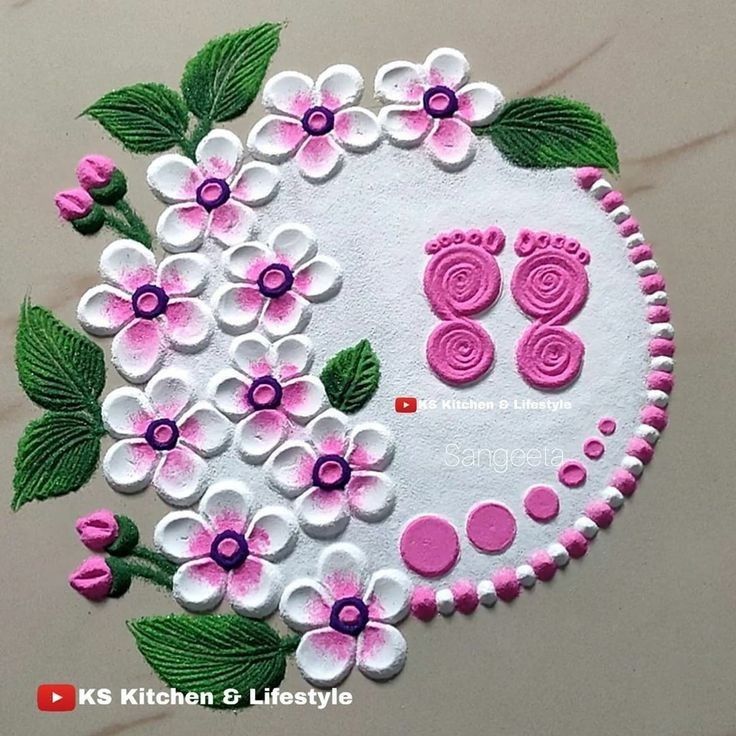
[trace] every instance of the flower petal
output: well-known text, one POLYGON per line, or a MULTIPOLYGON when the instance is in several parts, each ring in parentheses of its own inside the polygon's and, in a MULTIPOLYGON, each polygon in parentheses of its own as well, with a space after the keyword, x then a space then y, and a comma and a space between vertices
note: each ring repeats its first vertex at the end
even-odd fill
POLYGON ((173 506, 189 506, 200 497, 204 489, 207 466, 205 461, 186 447, 176 447, 166 453, 162 463, 157 468, 153 478, 153 483, 162 499, 167 503, 173 506))
POLYGON ((364 85, 363 79, 360 73, 355 67, 345 64, 338 64, 329 67, 318 76, 316 83, 316 89, 320 99, 320 104, 333 112, 358 102, 362 96, 364 85))
POLYGON ((310 339, 301 335, 291 335, 277 341, 272 347, 273 361, 275 372, 281 380, 287 380, 302 375, 308 371, 312 364, 313 356, 313 347, 310 339))
POLYGON ((247 396, 249 385, 240 373, 232 369, 224 369, 213 376, 208 385, 208 393, 211 397, 217 409, 232 419, 241 419, 253 411, 248 401, 247 396))
POLYGON ((431 158, 442 168, 452 171, 461 169, 468 165, 475 155, 477 144, 473 133, 466 123, 454 118, 449 118, 440 121, 438 125, 427 138, 424 144, 431 158))
POLYGON ((255 333, 250 333, 233 340, 230 347, 230 356, 235 366, 248 376, 256 378, 271 374, 271 366, 270 355, 271 343, 262 335, 255 333))
POLYGON ((157 236, 168 251, 176 252, 194 250, 201 244, 208 217, 206 211, 199 204, 185 203, 169 206, 160 216, 157 225, 157 236))
POLYGON ((288 556, 296 544, 298 533, 298 527, 294 515, 288 510, 279 506, 267 506, 257 512, 247 533, 247 538, 250 552, 269 561, 278 561, 288 556))
POLYGON ((345 530, 350 518, 347 502, 344 492, 340 491, 326 491, 315 487, 310 489, 296 499, 294 509, 297 514, 302 529, 308 534, 316 538, 333 538, 345 530))
POLYGON ((122 493, 135 493, 143 490, 148 486, 153 476, 155 467, 159 457, 157 452, 152 449, 146 442, 136 439, 125 439, 113 444, 106 453, 103 462, 103 472, 108 482, 113 489, 122 493))
POLYGON ((337 685, 345 679, 355 664, 356 651, 357 647, 355 638, 327 628, 307 632, 301 639, 297 648, 295 656, 297 665, 304 678, 312 684, 322 687, 332 687, 337 685))
POLYGON ((193 387, 188 379, 186 372, 176 368, 166 368, 155 375, 148 384, 145 391, 153 407, 156 418, 167 418, 173 420, 180 416, 190 403, 193 395, 193 387))
POLYGON ((326 394, 323 384, 316 376, 305 376, 288 382, 283 385, 282 405, 285 412, 294 420, 303 423, 311 419, 328 405, 326 394))
POLYGON ((104 281, 118 287, 131 294, 139 287, 143 285, 154 283, 156 274, 155 265, 155 259, 151 251, 136 241, 128 239, 122 239, 113 242, 104 249, 100 258, 100 272, 104 281))
POLYGON ((240 244, 248 240, 252 233, 256 223, 256 216, 248 206, 234 199, 231 199, 213 211, 209 230, 209 234, 223 246, 228 247, 240 244))
POLYGON ((321 553, 318 565, 320 580, 334 599, 349 597, 361 597, 365 589, 367 577, 366 555, 359 548, 354 545, 346 543, 338 543, 329 546, 321 553))
POLYGON ((348 446, 347 431, 347 418, 339 411, 332 409, 328 409, 312 421, 307 427, 307 431, 319 454, 344 454, 348 446))
POLYGON ((232 431, 232 425, 224 416, 208 403, 204 401, 199 401, 182 416, 179 424, 180 436, 182 440, 199 454, 205 457, 210 457, 220 453, 230 442, 232 431))
POLYGON ((187 157, 177 154, 167 154, 157 158, 149 165, 146 176, 148 185, 156 197, 165 202, 172 203, 195 200, 197 187, 202 183, 204 176, 197 166, 187 157))
POLYGON ((254 155, 267 161, 277 163, 293 155, 307 135, 300 121, 291 118, 273 115, 267 115, 252 128, 247 139, 247 147, 254 155))
POLYGON ((295 274, 294 285, 297 291, 311 301, 324 301, 330 299, 340 290, 342 282, 342 271, 336 260, 327 256, 318 256, 299 269, 295 274))
POLYGON ((381 132, 381 126, 375 114, 363 108, 357 107, 352 107, 339 112, 335 117, 335 135, 340 144, 349 151, 362 152, 371 150, 379 143, 381 132))
POLYGON ((215 325, 212 313, 206 303, 196 299, 183 298, 171 300, 168 305, 165 317, 167 334, 171 345, 178 350, 187 353, 197 352, 208 344, 214 331, 215 325))
POLYGON ((291 71, 286 71, 277 74, 270 78, 264 86, 262 97, 263 104, 267 109, 280 112, 299 118, 312 106, 313 98, 314 81, 306 75, 291 71))
POLYGON ((504 102, 504 98, 500 90, 493 85, 486 83, 471 83, 461 88, 458 92, 458 116, 470 125, 484 125, 489 123, 501 108, 504 102))
POLYGON ((214 177, 222 179, 229 179, 238 168, 244 152, 242 142, 234 133, 225 129, 215 129, 208 133, 198 144, 195 155, 198 165, 205 177, 214 177))
POLYGON ((382 470, 388 466, 393 458, 394 446, 393 438, 389 430, 379 423, 372 422, 361 424, 355 427, 350 436, 350 448, 348 454, 348 460, 352 466, 362 469, 373 469, 382 470))
POLYGON ((307 578, 300 578, 289 583, 285 588, 279 606, 281 615, 289 627, 298 631, 305 631, 328 624, 333 601, 326 590, 315 581, 307 578))
POLYGON ((300 296, 291 292, 287 292, 278 298, 268 299, 262 318, 262 328, 267 335, 272 338, 278 338, 303 329, 311 318, 311 306, 300 296))
POLYGON ((393 509, 395 501, 395 494, 392 481, 385 474, 367 471, 360 471, 353 474, 346 488, 348 502, 353 516, 367 522, 377 522, 387 517, 393 509))
POLYGON ((255 283, 263 269, 272 263, 275 259, 274 253, 258 242, 250 242, 228 249, 224 254, 223 258, 226 272, 234 281, 246 281, 255 283))
POLYGON ((470 70, 469 65, 464 55, 455 49, 447 48, 438 48, 429 54, 424 65, 430 85, 443 85, 456 90, 468 81, 470 70))
POLYGON ((227 573, 209 558, 203 558, 190 561, 183 564, 175 573, 173 579, 173 596, 178 603, 188 610, 195 612, 209 611, 217 607, 225 594, 227 579, 227 573))
POLYGON ((239 614, 255 618, 264 618, 276 610, 283 587, 282 576, 277 566, 265 560, 250 555, 241 566, 233 571, 228 582, 227 591, 227 596, 234 610, 239 614))
POLYGON ((234 178, 230 185, 231 195, 235 198, 250 206, 259 206, 268 202, 276 195, 280 181, 280 176, 277 168, 269 164, 257 162, 250 162, 241 168, 234 178))
POLYGON ((366 591, 365 602, 368 607, 369 619, 381 622, 394 624, 406 618, 409 612, 412 586, 410 580, 406 574, 397 570, 384 569, 376 572, 371 576, 366 591))
POLYGON ((250 415, 237 425, 235 437, 235 443, 246 462, 253 464, 261 464, 287 436, 289 425, 288 420, 281 412, 270 410, 261 410, 250 415))
POLYGON ((406 659, 407 645, 403 636, 395 627, 384 624, 370 622, 358 639, 357 664, 361 672, 368 677, 375 680, 387 680, 395 676, 403 669, 406 659))
POLYGON ((252 329, 256 326, 265 301, 259 290, 255 287, 246 285, 224 284, 214 293, 213 298, 215 318, 224 330, 231 333, 242 333, 252 329))
POLYGON ((381 66, 376 75, 374 84, 376 97, 386 102, 411 103, 421 103, 426 85, 425 74, 422 66, 406 61, 396 61, 381 66))
POLYGON ((254 503, 253 495, 244 482, 229 479, 213 483, 202 498, 199 505, 199 511, 212 525, 217 532, 231 530, 243 533, 252 514, 254 503))
POLYGON ((396 145, 402 147, 412 147, 418 145, 426 136, 432 127, 433 119, 426 113, 422 107, 394 105, 389 105, 379 111, 378 120, 390 140, 396 145))
POLYGON ((119 372, 132 383, 140 383, 146 381, 161 365, 164 355, 163 334, 159 320, 150 320, 134 319, 114 337, 111 347, 111 360, 119 372))
POLYGON ((202 292, 206 286, 210 269, 208 260, 204 256, 197 254, 182 254, 165 258, 161 263, 158 270, 158 284, 170 296, 193 296, 202 292))
POLYGON ((88 290, 80 300, 77 310, 77 318, 84 329, 91 334, 101 336, 109 336, 115 334, 134 317, 130 295, 116 288, 104 284, 88 290))
POLYGON ((312 485, 312 472, 316 459, 316 455, 310 445, 304 442, 295 440, 287 442, 272 454, 265 467, 267 483, 288 498, 293 498, 302 493, 312 485))
POLYGON ((146 395, 138 389, 130 387, 122 387, 113 391, 107 395, 102 404, 101 410, 102 420, 106 430, 114 437, 118 438, 129 437, 142 437, 151 421, 156 418, 154 408, 146 395))
POLYGON ((156 549, 174 562, 181 563, 208 553, 214 536, 212 530, 206 526, 199 514, 189 510, 170 512, 156 524, 153 535, 154 545, 156 549))
POLYGON ((292 223, 288 223, 280 226, 271 231, 267 241, 280 261, 285 263, 293 268, 315 255, 316 251, 316 240, 314 232, 309 228, 303 225, 292 223))
POLYGON ((318 137, 312 136, 299 148, 295 159, 302 175, 308 180, 314 182, 325 181, 338 171, 344 161, 344 152, 330 134, 318 137))

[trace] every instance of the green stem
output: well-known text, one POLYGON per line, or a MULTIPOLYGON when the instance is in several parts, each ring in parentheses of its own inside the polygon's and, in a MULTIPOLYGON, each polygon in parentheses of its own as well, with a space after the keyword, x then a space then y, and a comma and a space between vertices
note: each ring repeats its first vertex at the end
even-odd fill
POLYGON ((131 575, 144 579, 171 590, 173 586, 172 577, 159 570, 146 565, 140 564, 134 562, 126 561, 126 565, 131 575))
POLYGON ((152 237, 144 222, 131 206, 123 199, 119 199, 113 206, 125 219, 130 227, 134 239, 150 249, 152 242, 152 237))
POLYGON ((196 124, 188 138, 183 138, 180 144, 180 147, 183 153, 192 160, 196 159, 196 147, 212 128, 212 121, 204 119, 200 119, 196 124))
POLYGON ((130 556, 150 563, 155 566, 168 575, 172 575, 177 569, 176 565, 154 551, 142 545, 138 545, 130 552, 130 556))
POLYGON ((105 225, 114 231, 126 238, 137 240, 138 235, 133 228, 129 225, 127 221, 116 216, 107 210, 105 210, 105 225))
POLYGON ((280 646, 279 647, 283 653, 287 654, 291 654, 296 650, 299 643, 301 639, 301 636, 297 634, 281 638, 280 646))

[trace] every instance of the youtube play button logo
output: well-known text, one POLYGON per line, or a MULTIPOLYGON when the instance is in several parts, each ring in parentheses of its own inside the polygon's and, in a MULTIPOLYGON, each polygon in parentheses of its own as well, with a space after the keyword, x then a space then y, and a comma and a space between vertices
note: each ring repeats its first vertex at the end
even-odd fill
POLYGON ((40 711, 57 712, 63 712, 75 710, 76 704, 76 687, 70 684, 46 683, 38 686, 37 693, 37 706, 40 711))
POLYGON ((398 413, 413 413, 417 412, 418 403, 416 397, 395 397, 395 411, 398 413))

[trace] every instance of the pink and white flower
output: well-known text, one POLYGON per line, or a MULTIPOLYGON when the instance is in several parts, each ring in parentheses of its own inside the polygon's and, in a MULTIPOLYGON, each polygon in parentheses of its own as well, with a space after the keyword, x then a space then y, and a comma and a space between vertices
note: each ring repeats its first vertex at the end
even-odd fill
POLYGON ((397 146, 412 147, 422 142, 433 161, 445 169, 456 170, 465 167, 475 155, 476 141, 470 126, 487 125, 501 108, 504 99, 498 88, 488 83, 468 83, 470 67, 463 54, 451 48, 441 48, 431 52, 422 65, 404 61, 392 62, 381 67, 375 77, 375 92, 377 97, 390 104, 379 112, 378 118, 389 139, 397 146))
POLYGON ((243 165, 244 151, 240 139, 228 130, 218 129, 210 132, 198 145, 195 154, 196 164, 186 157, 178 154, 166 154, 154 160, 148 168, 147 177, 149 186, 159 199, 171 205, 160 216, 157 226, 157 236, 167 249, 175 252, 193 250, 199 247, 204 240, 211 237, 225 247, 246 241, 251 235, 257 219, 252 207, 263 205, 275 196, 279 182, 279 174, 275 167, 254 161, 243 165))
POLYGON ((167 346, 186 353, 198 352, 209 343, 215 324, 209 306, 193 296, 202 292, 207 282, 209 267, 206 257, 196 254, 185 254, 168 257, 157 268, 151 250, 132 240, 118 240, 106 247, 100 257, 100 270, 104 283, 87 291, 79 302, 77 313, 79 321, 85 330, 97 336, 115 335, 111 350, 112 363, 124 377, 135 384, 145 381, 162 365, 167 346))
POLYGON ((267 479, 274 488, 288 498, 296 498, 295 507, 301 526, 310 536, 322 538, 334 537, 344 530, 352 516, 367 522, 381 521, 391 513, 395 500, 393 484, 389 477, 382 472, 392 461, 394 446, 392 438, 386 427, 376 423, 360 423, 349 432, 346 417, 336 410, 329 409, 314 419, 306 428, 309 441, 291 440, 283 444, 269 459, 266 466, 267 479))
POLYGON ((288 336, 273 344, 259 334, 252 333, 233 340, 230 351, 231 359, 237 370, 227 369, 215 375, 210 383, 210 393, 217 408, 232 419, 241 420, 236 429, 235 443, 246 462, 254 464, 263 462, 294 429, 294 422, 302 424, 311 419, 327 406, 327 399, 323 385, 317 377, 306 375, 313 361, 312 342, 303 336, 288 336))
POLYGON ((298 528, 292 513, 285 508, 274 506, 257 509, 252 494, 241 481, 225 480, 216 483, 209 488, 200 501, 197 513, 189 510, 170 513, 157 524, 154 533, 154 544, 161 553, 180 565, 173 578, 173 596, 185 609, 198 612, 214 609, 226 596, 236 613, 261 618, 269 615, 277 608, 283 587, 282 576, 274 563, 288 556, 296 544, 298 528))
POLYGON ((311 318, 311 302, 320 302, 329 299, 339 291, 342 280, 341 269, 337 262, 328 256, 318 256, 314 233, 304 225, 285 224, 272 231, 266 244, 254 241, 229 249, 225 254, 225 268, 230 279, 239 283, 222 285, 213 296, 215 317, 224 329, 234 334, 253 330, 259 323, 268 336, 276 338, 302 330, 311 318))
POLYGON ((302 636, 295 655, 297 664, 304 678, 317 686, 332 687, 343 681, 355 663, 363 674, 375 680, 386 680, 398 674, 404 666, 407 648, 403 635, 392 625, 404 619, 409 613, 411 584, 404 572, 388 569, 380 570, 368 577, 365 556, 358 548, 350 544, 340 543, 329 547, 320 555, 318 580, 298 579, 287 585, 281 598, 280 611, 286 623, 295 630, 307 632, 302 636))
POLYGON ((183 371, 168 367, 155 375, 143 391, 130 387, 116 389, 106 397, 102 405, 102 417, 105 428, 118 441, 107 451, 103 463, 103 471, 112 488, 123 493, 137 493, 152 483, 163 500, 174 506, 186 506, 197 500, 203 492, 207 465, 204 458, 220 454, 230 442, 233 427, 226 418, 205 400, 192 404, 194 390, 183 371))
POLYGON ((380 126, 375 115, 367 109, 355 106, 362 96, 364 83, 359 71, 352 66, 342 64, 328 67, 315 81, 303 74, 289 71, 277 74, 266 83, 263 93, 263 104, 271 113, 257 123, 248 136, 246 145, 254 155, 268 161, 279 162, 295 155, 297 165, 305 178, 312 181, 324 181, 338 171, 344 160, 344 150, 362 152, 372 149, 380 141, 380 126))

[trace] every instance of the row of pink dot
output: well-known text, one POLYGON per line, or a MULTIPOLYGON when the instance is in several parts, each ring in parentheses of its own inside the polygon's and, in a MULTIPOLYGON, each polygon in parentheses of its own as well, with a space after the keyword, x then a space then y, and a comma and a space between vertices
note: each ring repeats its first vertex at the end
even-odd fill
MULTIPOLYGON (((558 568, 566 565, 570 559, 580 559, 587 553, 590 542, 601 528, 609 528, 625 497, 631 496, 637 488, 637 476, 630 467, 618 467, 611 476, 609 488, 604 491, 604 498, 589 502, 575 527, 563 531, 558 538, 558 542, 531 555, 528 564, 513 568, 501 568, 477 585, 468 580, 457 581, 448 588, 436 592, 427 585, 416 586, 412 594, 411 611, 414 616, 427 622, 440 612, 447 615, 455 611, 465 614, 474 612, 480 603, 491 606, 498 600, 510 602, 518 597, 523 588, 532 588, 538 580, 546 582, 553 578, 558 568)), ((649 344, 649 352, 652 359, 674 357, 675 348, 664 280, 653 261, 651 244, 645 243, 636 219, 629 215, 622 192, 613 190, 597 168, 586 167, 576 171, 576 180, 583 189, 590 192, 600 200, 602 208, 616 220, 619 234, 626 239, 630 249, 629 258, 638 268, 641 290, 649 297, 659 294, 661 303, 650 306, 647 313, 648 322, 653 326, 653 336, 649 344), (657 330, 656 325, 666 325, 669 329, 657 330)), ((656 436, 666 428, 668 421, 667 407, 674 382, 671 370, 654 369, 647 375, 648 402, 640 411, 642 426, 653 429, 656 436)), ((655 442, 646 437, 634 436, 626 446, 627 456, 645 465, 652 460, 655 442)))

